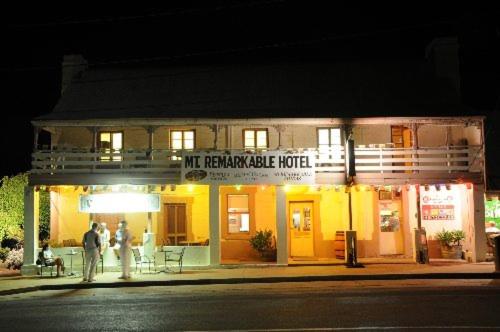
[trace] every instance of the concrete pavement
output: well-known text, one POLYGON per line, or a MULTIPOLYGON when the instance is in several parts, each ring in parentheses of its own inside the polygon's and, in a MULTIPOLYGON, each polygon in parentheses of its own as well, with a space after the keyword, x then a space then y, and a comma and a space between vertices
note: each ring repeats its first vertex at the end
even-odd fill
POLYGON ((381 264, 377 263, 365 263, 364 268, 348 268, 342 265, 273 266, 274 265, 258 266, 235 265, 201 269, 187 268, 181 274, 169 272, 147 273, 147 269, 140 273, 134 273, 131 279, 126 281, 118 279, 120 272, 110 272, 100 273, 96 276, 97 281, 90 283, 82 281, 81 273, 76 276, 66 276, 58 278, 47 276, 42 277, 38 276, 26 277, 20 276, 0 277, 0 296, 44 290, 129 287, 192 285, 261 283, 292 282, 327 281, 370 280, 402 280, 409 279, 413 280, 436 279, 500 279, 500 273, 494 273, 494 264, 490 262, 482 263, 466 263, 462 261, 454 261, 436 260, 427 265, 412 263, 381 264))

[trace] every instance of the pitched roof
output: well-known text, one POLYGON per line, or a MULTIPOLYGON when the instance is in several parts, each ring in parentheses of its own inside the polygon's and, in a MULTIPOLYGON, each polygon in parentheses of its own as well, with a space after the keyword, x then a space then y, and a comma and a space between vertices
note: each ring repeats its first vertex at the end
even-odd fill
POLYGON ((390 61, 319 63, 292 63, 241 65, 201 66, 185 68, 173 67, 98 67, 89 69, 66 89, 53 111, 35 120, 48 120, 124 119, 131 118, 252 118, 337 117, 437 115, 460 114, 461 107, 456 93, 448 82, 435 79, 428 63, 414 60, 390 61))

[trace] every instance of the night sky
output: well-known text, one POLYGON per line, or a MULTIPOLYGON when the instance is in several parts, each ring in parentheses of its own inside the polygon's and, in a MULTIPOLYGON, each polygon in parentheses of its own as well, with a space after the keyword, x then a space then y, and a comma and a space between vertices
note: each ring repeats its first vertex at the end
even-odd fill
MULTIPOLYGON (((27 8, 5 8, 3 20, 7 25, 2 30, 4 59, 0 68, 4 103, 1 140, 4 151, 0 167, 0 175, 11 175, 29 169, 30 154, 33 147, 33 130, 29 121, 34 117, 50 112, 59 98, 62 55, 67 54, 83 54, 90 64, 141 64, 159 62, 175 65, 187 65, 237 63, 257 63, 279 61, 311 61, 327 59, 331 61, 384 59, 388 60, 409 59, 425 59, 425 46, 436 37, 457 36, 460 44, 460 65, 462 84, 462 101, 470 110, 467 115, 487 115, 488 189, 500 189, 498 136, 500 129, 500 12, 492 7, 473 5, 456 5, 446 8, 420 2, 403 2, 397 6, 349 5, 338 2, 284 1, 169 1, 169 6, 142 8, 119 7, 114 8, 94 7, 84 3, 68 8, 31 7, 27 8)), ((356 116, 389 116, 392 114, 360 114, 356 116)), ((431 114, 449 116, 458 114, 431 114)))

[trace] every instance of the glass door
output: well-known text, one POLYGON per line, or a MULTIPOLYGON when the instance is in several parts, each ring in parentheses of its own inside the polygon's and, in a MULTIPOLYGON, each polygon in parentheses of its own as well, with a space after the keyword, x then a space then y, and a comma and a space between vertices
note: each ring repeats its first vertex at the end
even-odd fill
POLYGON ((290 202, 289 205, 290 244, 291 248, 290 252, 292 258, 299 257, 315 257, 314 251, 313 214, 313 202, 290 202))

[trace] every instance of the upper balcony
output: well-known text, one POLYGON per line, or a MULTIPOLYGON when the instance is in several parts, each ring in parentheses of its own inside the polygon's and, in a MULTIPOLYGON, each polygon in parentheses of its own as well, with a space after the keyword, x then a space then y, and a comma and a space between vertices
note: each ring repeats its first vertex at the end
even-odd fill
MULTIPOLYGON (((181 151, 164 149, 122 150, 114 152, 93 152, 89 149, 72 149, 68 150, 38 150, 32 154, 31 184, 43 184, 47 185, 62 184, 74 185, 79 184, 110 184, 122 182, 147 184, 172 183, 181 183, 181 151)), ((368 184, 425 183, 439 183, 455 181, 468 181, 481 184, 484 176, 484 154, 483 147, 470 145, 424 148, 360 147, 355 148, 356 176, 358 182, 368 184)), ((343 184, 345 180, 345 158, 344 151, 341 147, 334 149, 291 149, 278 151, 312 151, 315 156, 316 183, 343 184)), ((255 153, 259 152, 239 150, 230 150, 234 152, 255 153)), ((203 149, 202 151, 220 152, 222 150, 211 150, 203 149)))

